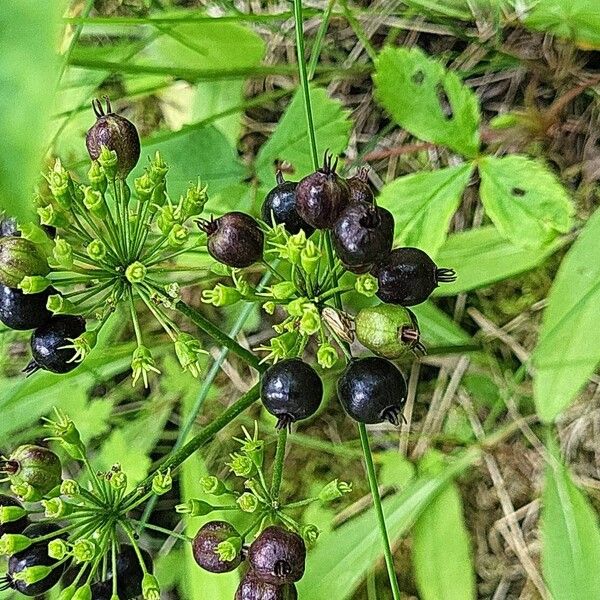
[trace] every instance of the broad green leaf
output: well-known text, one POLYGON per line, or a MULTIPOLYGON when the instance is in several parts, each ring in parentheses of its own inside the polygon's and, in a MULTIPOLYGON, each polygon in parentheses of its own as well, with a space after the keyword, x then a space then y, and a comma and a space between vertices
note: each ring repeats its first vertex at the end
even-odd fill
POLYGON ((533 355, 533 363, 535 367, 534 394, 538 414, 545 421, 552 421, 567 407, 594 371, 600 360, 600 324, 598 308, 600 304, 600 262, 598 258, 598 241, 600 237, 600 210, 596 210, 563 260, 549 295, 537 346, 533 355))
POLYGON ((445 313, 437 307, 431 302, 426 302, 417 306, 411 308, 417 317, 421 333, 423 343, 430 349, 457 346, 468 346, 474 343, 471 337, 445 313))
POLYGON ((542 501, 543 505, 541 516, 542 554, 542 569, 544 577, 554 600, 589 600, 593 598, 600 598, 600 572, 597 567, 600 562, 600 534, 597 515, 584 495, 572 482, 566 468, 555 459, 551 459, 554 463, 547 467, 542 501))
POLYGON ((391 211, 394 216, 396 229, 396 243, 400 245, 420 247, 434 257, 446 238, 449 224, 453 215, 457 209, 472 172, 472 167, 469 163, 454 167, 450 167, 430 172, 422 172, 401 177, 384 186, 378 199, 378 203, 391 211))
POLYGON ((442 283, 434 293, 440 296, 446 296, 483 287, 530 270, 542 264, 546 258, 559 249, 566 242, 560 238, 545 246, 527 249, 514 245, 493 226, 487 226, 450 235, 438 254, 435 262, 441 267, 448 267, 456 270, 457 280, 453 283, 442 283))
MULTIPOLYGON (((275 164, 279 161, 287 161, 294 167, 294 179, 298 179, 313 171, 305 116, 302 90, 298 89, 272 135, 259 151, 255 167, 260 180, 270 188, 275 184, 275 164)), ((321 88, 311 87, 311 97, 315 131, 319 156, 323 156, 325 150, 330 150, 334 155, 343 152, 347 146, 352 125, 348 111, 344 109, 340 102, 329 97, 325 89, 321 88)))
MULTIPOLYGON (((303 600, 323 600, 323 598, 348 599, 364 579, 366 575, 383 557, 380 535, 374 511, 370 509, 330 533, 324 533, 313 550, 309 554, 307 560, 306 575, 298 584, 299 597, 303 600)), ((401 493, 384 500, 383 505, 390 539, 394 545, 408 530, 422 512, 441 491, 457 476, 479 459, 480 451, 476 448, 471 448, 452 460, 444 471, 434 476, 424 475, 412 481, 401 493)))
POLYGON ((600 49, 600 13, 597 0, 527 0, 522 7, 523 21, 526 26, 539 31, 549 32, 560 37, 570 39, 583 49, 600 49))
MULTIPOLYGON (((474 568, 470 542, 464 519, 461 496, 457 485, 451 482, 431 501, 418 518, 412 530, 412 552, 416 583, 422 600, 475 600, 476 594, 474 568)), ((422 459, 418 469, 440 473, 444 466, 443 455, 432 452, 422 459)))
POLYGON ((42 165, 43 153, 47 142, 46 131, 52 111, 54 95, 59 73, 60 60, 57 54, 59 21, 66 3, 59 0, 41 3, 37 0, 22 0, 18 2, 0 2, 0 113, 0 138, 2 142, 2 156, 0 160, 0 208, 24 222, 32 219, 33 212, 32 193, 42 165))
POLYGON ((515 245, 528 247, 544 245, 550 242, 560 233, 565 233, 570 230, 572 223, 573 206, 565 189, 555 176, 540 162, 523 156, 513 155, 500 158, 489 156, 483 158, 479 163, 479 171, 481 176, 480 195, 486 212, 502 234, 511 240, 515 245))
POLYGON ((418 138, 446 146, 455 151, 469 157, 475 157, 479 148, 479 127, 480 115, 477 97, 460 79, 454 72, 446 70, 440 62, 427 56, 419 49, 394 48, 388 47, 381 52, 376 64, 376 72, 374 76, 378 100, 391 115, 396 122, 418 138))
POLYGON ((169 194, 176 201, 189 185, 199 180, 208 185, 208 195, 215 194, 233 184, 239 183, 247 174, 245 167, 240 162, 234 147, 230 145, 224 134, 213 126, 207 126, 200 129, 191 130, 186 134, 175 139, 161 140, 161 134, 147 140, 142 147, 142 158, 130 177, 138 177, 146 163, 145 157, 159 151, 169 166, 169 173, 167 177, 169 194))

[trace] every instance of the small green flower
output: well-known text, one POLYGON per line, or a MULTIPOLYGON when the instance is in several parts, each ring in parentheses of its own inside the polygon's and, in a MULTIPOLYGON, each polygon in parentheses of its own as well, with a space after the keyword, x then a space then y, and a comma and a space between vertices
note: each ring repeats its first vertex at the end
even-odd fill
POLYGON ((103 220, 107 217, 108 209, 104 197, 101 193, 88 186, 83 189, 84 195, 83 202, 86 208, 96 217, 103 220))
POLYGON ((149 349, 144 346, 138 346, 133 354, 131 363, 132 375, 132 384, 134 387, 141 376, 145 387, 147 388, 149 384, 148 379, 148 373, 153 372, 160 375, 160 371, 157 367, 149 349))
POLYGON ((111 150, 106 146, 102 146, 100 154, 98 158, 98 162, 103 169, 108 179, 114 180, 116 176, 118 164, 118 160, 117 153, 111 150))
POLYGON ((163 235, 169 235, 170 232, 179 219, 176 213, 176 207, 169 203, 168 203, 158 209, 157 214, 156 222, 159 229, 163 235))
POLYGON ((145 265, 138 261, 136 261, 128 266, 125 272, 126 277, 129 282, 133 284, 143 282, 147 274, 147 269, 145 265))
POLYGON ((41 276, 25 276, 18 285, 18 288, 22 290, 24 294, 36 294, 41 292, 47 289, 53 283, 45 277, 41 276))
POLYGON ((72 302, 66 298, 59 294, 53 294, 48 297, 46 304, 47 309, 54 314, 68 314, 73 315, 78 313, 78 307, 72 302))
POLYGON ((51 567, 43 566, 35 566, 31 567, 27 567, 21 571, 11 576, 14 580, 21 581, 28 585, 31 585, 40 581, 44 579, 51 573, 52 569, 51 567))
POLYGON ((201 371, 201 363, 202 357, 208 353, 201 348, 200 342, 190 334, 184 333, 180 333, 175 342, 175 351, 179 361, 184 371, 189 371, 194 377, 198 377, 201 371))
POLYGON ((152 180, 156 184, 160 182, 164 181, 167 172, 169 168, 163 159, 158 149, 150 163, 149 175, 152 180))
POLYGON ((218 496, 225 494, 229 491, 225 485, 221 480, 214 476, 204 476, 199 480, 200 487, 203 493, 218 496))
POLYGON ((41 224, 56 227, 64 227, 68 226, 69 222, 63 213, 51 204, 50 204, 36 208, 38 216, 39 214, 41 224))
POLYGON ((107 179, 104 171, 100 165, 97 161, 93 161, 89 170, 88 171, 88 179, 92 188, 94 190, 104 194, 107 188, 107 179))
POLYGON ((53 256, 58 266, 68 270, 72 268, 73 264, 73 255, 72 246, 65 240, 59 237, 54 240, 53 256))
POLYGON ((41 503, 45 510, 45 517, 52 519, 59 519, 66 516, 72 512, 72 507, 59 497, 55 498, 52 498, 48 500, 42 500, 41 503))
POLYGON ((230 562, 236 559, 240 552, 242 547, 242 539, 239 537, 231 537, 222 542, 217 545, 215 552, 219 556, 220 560, 230 562))
POLYGON ((215 507, 208 503, 202 500, 196 499, 191 499, 184 503, 180 504, 175 507, 176 512, 180 514, 187 514, 193 517, 200 516, 204 516, 214 511, 215 507))
POLYGON ((302 537, 309 546, 311 546, 315 544, 321 532, 321 530, 316 526, 312 524, 307 524, 302 527, 300 532, 302 537))
POLYGON ((181 207, 182 217, 185 220, 191 217, 199 216, 203 211, 207 201, 208 201, 207 186, 203 186, 199 180, 196 185, 189 188, 188 189, 184 198, 183 198, 181 207))
POLYGON ((166 293, 171 299, 179 301, 181 297, 181 289, 180 285, 176 282, 168 283, 164 288, 166 293))
POLYGON ((75 481, 70 479, 66 479, 61 482, 60 491, 61 495, 64 495, 68 497, 74 497, 79 496, 80 492, 79 484, 75 481))
POLYGON ((239 477, 249 477, 255 473, 256 466, 251 458, 245 454, 234 453, 230 455, 231 459, 231 462, 227 463, 233 473, 239 477))
POLYGON ((5 534, 0 537, 0 555, 4 555, 11 556, 28 548, 33 544, 33 540, 26 536, 19 534, 5 534))
POLYGON ((189 233, 185 226, 184 226, 176 222, 171 229, 168 235, 168 244, 173 247, 180 247, 184 245, 189 239, 189 233))
POLYGON ((272 296, 275 300, 286 300, 293 297, 296 293, 296 288, 294 283, 288 281, 284 281, 274 285, 270 288, 270 292, 272 296))
POLYGON ((74 349, 74 356, 67 362, 82 362, 91 352, 97 343, 97 332, 94 330, 90 330, 85 332, 76 338, 66 338, 70 343, 67 345, 59 347, 59 349, 74 349))
POLYGON ((160 600, 160 587, 158 581, 156 577, 146 572, 143 578, 142 584, 143 600, 160 600))
POLYGON ((155 495, 159 496, 169 492, 172 488, 173 483, 171 473, 169 468, 165 473, 158 472, 154 477, 152 483, 152 490, 155 495))
POLYGON ((121 470, 119 464, 112 467, 110 479, 109 481, 112 488, 119 491, 127 489, 128 479, 126 474, 121 470))
POLYGON ((305 248, 307 240, 305 232, 301 229, 299 233, 289 236, 287 243, 287 256, 285 257, 291 264, 296 265, 301 264, 301 251, 305 248))
POLYGON ((322 368, 326 369, 330 369, 335 365, 339 358, 338 353, 334 346, 328 342, 324 342, 319 345, 317 353, 317 359, 318 363, 322 368))
POLYGON ((263 309, 267 314, 272 315, 274 314, 276 307, 276 303, 271 301, 266 301, 262 306, 263 309))
POLYGON ((94 239, 87 245, 86 251, 88 255, 92 260, 97 261, 101 261, 105 258, 107 253, 107 249, 105 244, 102 240, 98 239, 94 239))
POLYGON ((321 317, 318 308, 313 303, 306 303, 304 306, 304 313, 300 320, 299 330, 301 334, 308 336, 313 335, 319 331, 321 327, 321 317))
POLYGON ((50 191, 54 198, 61 207, 68 209, 71 204, 71 196, 69 190, 69 186, 71 181, 68 173, 61 163, 60 159, 56 159, 53 167, 45 177, 48 182, 50 191))
POLYGON ((206 303, 211 304, 216 307, 220 307, 232 305, 239 301, 242 297, 239 291, 235 288, 223 285, 219 283, 211 290, 204 290, 202 293, 202 301, 206 303))
POLYGON ((142 175, 134 180, 134 189, 140 201, 145 202, 149 201, 152 195, 155 185, 153 181, 148 172, 144 172, 142 175))
POLYGON ((249 492, 243 492, 237 500, 237 504, 243 512, 249 513, 253 513, 258 509, 259 501, 255 495, 249 492))
POLYGON ((93 540, 86 538, 80 538, 74 542, 72 554, 76 561, 80 563, 92 561, 96 556, 98 552, 98 547, 93 540))
POLYGON ((316 244, 311 240, 307 240, 304 248, 302 249, 300 258, 301 266, 308 275, 312 275, 316 273, 321 259, 321 254, 316 244))
POLYGON ((27 510, 19 506, 0 506, 0 525, 16 521, 24 517, 28 514, 27 510))
POLYGON ((68 547, 65 541, 59 538, 51 540, 48 544, 48 556, 57 560, 61 560, 68 555, 69 551, 68 547))
POLYGON ((325 503, 335 500, 341 497, 345 494, 351 493, 352 489, 352 484, 335 479, 323 487, 319 493, 318 496, 321 501, 325 503))
POLYGON ((374 277, 367 273, 356 278, 355 287, 356 291, 365 296, 370 297, 374 297, 378 290, 378 280, 374 277))
POLYGON ((292 317, 301 318, 304 312, 304 308, 305 304, 309 304, 308 298, 304 297, 300 297, 292 301, 287 304, 287 308, 288 314, 292 317))

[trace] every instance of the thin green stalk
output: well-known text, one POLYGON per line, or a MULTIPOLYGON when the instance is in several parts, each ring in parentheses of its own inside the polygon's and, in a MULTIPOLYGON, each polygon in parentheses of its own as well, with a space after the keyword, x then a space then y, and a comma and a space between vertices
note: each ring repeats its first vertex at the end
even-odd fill
POLYGON ((335 6, 336 0, 329 0, 328 5, 323 15, 323 18, 318 31, 312 48, 311 55, 308 67, 308 79, 312 81, 317 67, 323 41, 328 28, 334 6, 335 6))
POLYGON ((385 560, 394 600, 400 600, 400 592, 394 566, 393 557, 386 526, 385 518, 382 507, 381 498, 379 492, 378 485, 366 428, 365 424, 359 423, 359 430, 361 443, 363 450, 369 484, 381 536, 383 543, 385 560))
POLYGON ((274 500, 278 498, 282 480, 287 438, 288 433, 287 428, 284 427, 279 431, 276 452, 274 462, 271 487, 271 496, 274 500))

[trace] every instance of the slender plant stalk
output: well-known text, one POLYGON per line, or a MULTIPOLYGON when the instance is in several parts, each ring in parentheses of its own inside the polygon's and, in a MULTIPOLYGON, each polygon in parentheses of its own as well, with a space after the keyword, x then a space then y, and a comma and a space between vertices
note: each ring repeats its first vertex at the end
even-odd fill
MULTIPOLYGON (((364 458, 366 464, 370 490, 376 510, 383 546, 384 555, 389 577, 392 593, 394 600, 400 600, 400 593, 394 567, 393 558, 384 516, 381 505, 381 500, 366 428, 363 424, 359 424, 359 430, 364 458)), ((309 136, 313 166, 318 170, 319 162, 308 78, 305 60, 305 54, 303 30, 303 17, 302 0, 294 0, 294 12, 296 36, 296 46, 299 75, 303 91, 306 119, 309 136)), ((334 259, 331 236, 325 235, 325 245, 330 269, 334 268, 334 259)), ((341 298, 338 292, 334 297, 336 307, 341 308, 341 298)), ((334 277, 333 286, 338 287, 334 277)))
POLYGON ((273 469, 271 489, 271 497, 274 499, 278 498, 283 475, 283 470, 288 432, 285 427, 279 431, 273 469))

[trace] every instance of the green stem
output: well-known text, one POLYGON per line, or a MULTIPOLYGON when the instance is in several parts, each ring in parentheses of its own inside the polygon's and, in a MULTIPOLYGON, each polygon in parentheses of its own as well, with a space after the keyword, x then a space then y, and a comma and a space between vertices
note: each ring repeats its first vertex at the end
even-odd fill
MULTIPOLYGON (((162 527, 147 523, 144 523, 144 527, 158 532, 166 534, 167 536, 174 537, 183 541, 188 542, 192 542, 193 538, 167 529, 162 527)), ((141 524, 141 522, 136 520, 130 519, 130 522, 134 523, 137 525, 141 524)))
POLYGON ((271 491, 271 496, 275 501, 278 497, 282 481, 287 438, 288 433, 287 428, 283 427, 279 432, 276 451, 273 468, 271 491))
POLYGON ((394 600, 400 600, 400 592, 394 567, 393 557, 386 526, 385 517, 383 512, 379 490, 366 427, 363 423, 358 424, 361 443, 363 450, 368 479, 376 515, 384 548, 384 555, 390 583, 394 600))

